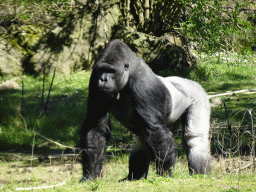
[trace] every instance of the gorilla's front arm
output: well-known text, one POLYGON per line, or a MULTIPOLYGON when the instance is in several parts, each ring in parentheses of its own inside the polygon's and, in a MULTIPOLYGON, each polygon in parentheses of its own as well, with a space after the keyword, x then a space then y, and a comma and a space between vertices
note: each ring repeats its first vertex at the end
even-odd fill
POLYGON ((210 110, 207 96, 201 86, 194 82, 183 78, 175 77, 163 78, 155 75, 146 63, 141 59, 137 58, 127 45, 118 40, 115 40, 110 42, 100 54, 98 59, 94 67, 90 81, 87 113, 81 127, 81 134, 80 145, 83 150, 83 157, 82 161, 83 169, 83 180, 94 179, 101 175, 101 170, 107 143, 110 137, 110 131, 109 112, 127 128, 137 135, 137 141, 130 154, 129 169, 128 180, 146 178, 148 171, 150 161, 155 161, 158 175, 164 175, 167 173, 171 175, 171 171, 174 167, 176 156, 176 152, 174 142, 170 132, 172 122, 174 122, 179 119, 183 121, 183 137, 185 149, 187 154, 190 173, 206 173, 210 170, 209 137, 209 120, 210 110))
MULTIPOLYGON (((133 148, 131 152, 129 166, 129 173, 128 180, 146 178, 149 166, 147 165, 151 161, 155 161, 157 172, 160 175, 171 174, 171 170, 174 168, 174 164, 176 160, 176 151, 173 139, 167 126, 166 118, 171 114, 171 99, 169 91, 164 84, 141 59, 135 75, 130 78, 129 85, 129 90, 131 91, 135 110, 134 118, 136 119, 134 126, 135 130, 134 133, 139 136, 137 139, 137 143, 133 148), (143 167, 143 169, 139 168, 143 167)), ((118 112, 125 111, 124 110, 118 112)))
POLYGON ((101 97, 101 93, 95 88, 94 82, 94 74, 92 74, 90 83, 89 88, 89 96, 87 102, 87 114, 81 125, 80 136, 80 145, 83 149, 82 154, 83 177, 80 181, 91 179, 95 179, 101 175, 102 164, 105 160, 104 155, 107 145, 108 140, 109 141, 111 134, 111 130, 109 116, 110 101, 107 97, 105 98, 101 97))

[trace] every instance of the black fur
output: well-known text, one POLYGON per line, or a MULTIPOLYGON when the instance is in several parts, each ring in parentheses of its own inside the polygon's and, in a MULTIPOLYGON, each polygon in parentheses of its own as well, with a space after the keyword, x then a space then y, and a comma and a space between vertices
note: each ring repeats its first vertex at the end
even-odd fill
MULTIPOLYGON (((168 127, 168 118, 172 112, 172 107, 173 103, 171 94, 167 87, 159 77, 155 75, 146 63, 132 52, 127 45, 118 40, 114 40, 107 44, 104 50, 100 53, 92 73, 89 86, 89 94, 87 106, 87 113, 81 127, 81 133, 80 146, 83 150, 82 154, 83 176, 82 180, 95 179, 101 175, 102 164, 104 160, 104 155, 106 147, 111 135, 111 129, 109 115, 110 111, 115 117, 118 120, 131 131, 137 135, 137 141, 131 152, 130 156, 128 180, 146 178, 148 171, 150 161, 155 161, 158 175, 171 175, 175 164, 176 156, 176 151, 173 138, 168 127)), ((205 173, 205 170, 199 170, 198 173, 205 173)), ((192 164, 197 161, 190 160, 192 164)), ((193 164, 191 168, 198 167, 193 164)), ((200 167, 204 169, 206 165, 200 167)))

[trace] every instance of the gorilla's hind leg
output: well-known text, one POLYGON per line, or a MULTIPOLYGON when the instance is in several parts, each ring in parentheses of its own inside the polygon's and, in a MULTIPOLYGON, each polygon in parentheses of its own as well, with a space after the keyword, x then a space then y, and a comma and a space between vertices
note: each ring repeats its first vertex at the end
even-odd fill
POLYGON ((186 142, 185 147, 186 145, 186 150, 188 161, 189 170, 190 174, 205 174, 210 172, 211 170, 211 163, 209 151, 208 147, 210 147, 205 143, 209 142, 208 139, 209 138, 204 139, 199 137, 194 137, 196 138, 185 138, 186 142))
POLYGON ((196 173, 197 174, 205 174, 211 172, 211 160, 209 142, 209 130, 210 126, 209 122, 210 112, 210 108, 207 108, 208 104, 206 102, 205 106, 195 105, 190 106, 182 118, 183 124, 183 139, 185 150, 187 155, 190 174, 196 173))

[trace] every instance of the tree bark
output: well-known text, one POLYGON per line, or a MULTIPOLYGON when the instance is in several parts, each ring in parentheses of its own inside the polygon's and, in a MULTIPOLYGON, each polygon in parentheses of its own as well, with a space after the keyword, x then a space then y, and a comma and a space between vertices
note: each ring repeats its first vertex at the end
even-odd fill
POLYGON ((142 6, 142 2, 140 0, 136 0, 136 8, 139 18, 139 24, 141 27, 142 29, 144 26, 144 11, 142 6))
POLYGON ((129 27, 130 17, 130 0, 127 0, 126 3, 126 26, 129 27))
POLYGON ((145 20, 149 20, 150 18, 150 11, 149 0, 144 0, 144 4, 145 14, 145 20))

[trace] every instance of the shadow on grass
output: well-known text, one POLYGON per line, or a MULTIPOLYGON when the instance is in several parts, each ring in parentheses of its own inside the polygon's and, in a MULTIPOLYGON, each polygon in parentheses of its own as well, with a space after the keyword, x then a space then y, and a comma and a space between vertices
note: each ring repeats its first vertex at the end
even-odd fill
MULTIPOLYGON (((88 85, 84 89, 70 88, 54 85, 46 111, 42 105, 42 97, 41 88, 34 90, 28 87, 25 90, 23 107, 24 105, 24 116, 21 115, 22 97, 21 90, 0 90, 0 152, 6 152, 30 154, 32 153, 32 147, 34 143, 34 153, 39 155, 41 153, 61 153, 64 151, 54 144, 52 145, 49 141, 31 132, 34 131, 52 140, 65 145, 72 146, 77 146, 79 139, 79 131, 81 123, 86 114, 86 102, 88 95, 88 85)), ((112 138, 109 144, 110 146, 117 147, 122 150, 130 148, 130 145, 133 141, 133 135, 111 116, 112 132, 112 138)), ((44 95, 44 103, 46 103, 47 95, 44 95)))
POLYGON ((49 141, 47 141, 31 132, 32 131, 38 132, 48 138, 61 143, 72 145, 76 145, 79 138, 79 131, 80 124, 85 115, 86 107, 86 93, 87 89, 83 90, 78 90, 74 93, 67 95, 56 94, 50 98, 48 106, 46 110, 43 109, 41 97, 39 91, 29 90, 25 90, 24 107, 24 116, 21 115, 22 102, 21 95, 21 91, 5 90, 0 91, 0 109, 0 150, 3 151, 15 149, 18 152, 24 151, 26 153, 26 149, 30 147, 30 153, 34 141, 36 146, 49 141))

